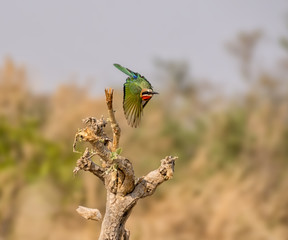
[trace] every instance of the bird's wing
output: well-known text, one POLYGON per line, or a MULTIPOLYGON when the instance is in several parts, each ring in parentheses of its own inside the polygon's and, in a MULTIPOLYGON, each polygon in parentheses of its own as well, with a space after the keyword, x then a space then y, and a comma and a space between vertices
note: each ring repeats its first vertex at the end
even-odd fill
POLYGON ((124 67, 119 64, 114 64, 115 67, 121 71, 134 79, 138 78, 137 77, 137 73, 134 72, 129 69, 124 67))
POLYGON ((130 82, 125 82, 123 91, 124 89, 123 105, 124 113, 129 125, 133 127, 137 127, 139 125, 143 111, 142 100, 140 96, 141 88, 141 87, 130 82))

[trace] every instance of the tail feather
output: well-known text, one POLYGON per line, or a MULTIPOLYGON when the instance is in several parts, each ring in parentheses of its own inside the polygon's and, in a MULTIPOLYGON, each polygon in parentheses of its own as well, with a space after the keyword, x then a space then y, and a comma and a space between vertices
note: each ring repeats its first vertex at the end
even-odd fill
POLYGON ((113 64, 115 67, 124 73, 133 78, 137 78, 136 72, 135 74, 133 71, 132 71, 124 67, 119 64, 113 64))

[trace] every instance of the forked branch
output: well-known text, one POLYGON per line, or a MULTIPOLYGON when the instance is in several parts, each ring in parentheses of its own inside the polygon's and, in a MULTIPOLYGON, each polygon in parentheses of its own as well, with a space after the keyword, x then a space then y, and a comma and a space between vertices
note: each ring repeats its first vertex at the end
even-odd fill
MULTIPOLYGON (((73 172, 75 174, 80 170, 89 171, 99 178, 103 182, 107 192, 106 210, 101 229, 99 240, 112 240, 129 239, 130 233, 125 227, 125 223, 138 200, 153 194, 158 186, 165 181, 171 179, 173 176, 176 157, 169 156, 162 160, 159 168, 136 180, 132 163, 127 158, 120 156, 121 152, 119 147, 119 143, 121 130, 116 120, 113 108, 113 89, 105 89, 106 100, 109 118, 107 121, 103 118, 97 119, 92 117, 82 120, 86 126, 78 131, 75 136, 75 140, 73 146, 73 151, 77 152, 76 149, 76 143, 82 141, 90 143, 91 148, 87 148, 82 155, 77 161, 73 172), (108 121, 111 123, 111 127, 113 134, 113 139, 109 138, 104 131, 108 121), (95 156, 98 156, 100 161, 98 164, 91 159, 95 156)), ((101 217, 100 210, 80 207, 76 210, 79 214, 87 219, 99 220, 101 217)))

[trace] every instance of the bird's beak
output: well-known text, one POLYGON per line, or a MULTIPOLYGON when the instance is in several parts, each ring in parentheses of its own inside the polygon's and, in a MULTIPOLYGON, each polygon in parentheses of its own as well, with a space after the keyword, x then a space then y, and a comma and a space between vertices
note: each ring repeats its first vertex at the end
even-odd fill
POLYGON ((155 94, 160 94, 158 92, 154 92, 153 90, 152 94, 154 95, 155 94))

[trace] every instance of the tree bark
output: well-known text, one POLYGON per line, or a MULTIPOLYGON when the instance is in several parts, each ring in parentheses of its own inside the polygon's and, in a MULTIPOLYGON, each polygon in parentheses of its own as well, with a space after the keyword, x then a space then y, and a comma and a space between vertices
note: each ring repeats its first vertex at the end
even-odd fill
POLYGON ((107 192, 106 210, 104 219, 103 220, 99 240, 109 239, 121 239, 121 238, 124 234, 126 232, 125 228, 125 224, 130 214, 133 207, 135 206, 136 202, 134 203, 129 203, 126 198, 118 195, 116 195, 110 192, 107 192))
MULTIPOLYGON (((106 209, 100 232, 99 240, 128 240, 130 236, 130 232, 125 229, 125 224, 133 208, 139 199, 152 195, 160 184, 173 177, 175 161, 177 157, 168 156, 162 160, 159 168, 136 180, 134 173, 133 166, 129 160, 122 156, 120 156, 121 152, 119 148, 120 133, 121 131, 115 117, 112 103, 113 97, 113 89, 105 90, 109 118, 107 122, 104 118, 98 119, 92 117, 82 120, 86 125, 84 129, 79 129, 75 136, 75 140, 73 146, 73 150, 77 152, 76 147, 77 142, 82 141, 89 142, 92 147, 86 149, 81 157, 77 161, 73 172, 75 174, 80 170, 89 171, 99 178, 103 183, 107 191, 106 209), (113 139, 109 138, 104 131, 108 121, 110 122, 113 134, 113 139), (91 160, 95 155, 99 155, 102 167, 91 160)), ((99 210, 82 207, 79 207, 77 211, 79 214, 87 219, 100 220, 101 216, 99 210)))

